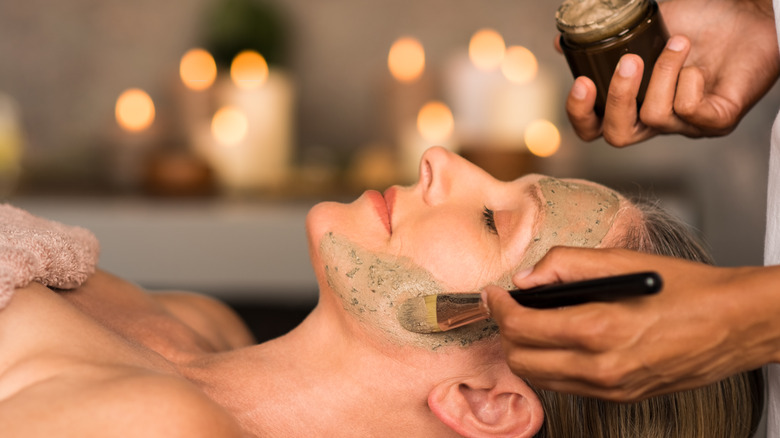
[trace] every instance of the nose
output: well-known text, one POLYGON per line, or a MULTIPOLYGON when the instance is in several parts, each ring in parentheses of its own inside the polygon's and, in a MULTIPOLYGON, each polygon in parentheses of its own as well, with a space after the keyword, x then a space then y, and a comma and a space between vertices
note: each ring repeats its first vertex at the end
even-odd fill
POLYGON ((442 147, 437 146, 428 149, 423 153, 420 164, 418 184, 422 187, 424 201, 430 205, 435 205, 440 203, 446 198, 450 191, 453 183, 452 179, 453 175, 452 168, 453 161, 457 156, 453 153, 442 147))

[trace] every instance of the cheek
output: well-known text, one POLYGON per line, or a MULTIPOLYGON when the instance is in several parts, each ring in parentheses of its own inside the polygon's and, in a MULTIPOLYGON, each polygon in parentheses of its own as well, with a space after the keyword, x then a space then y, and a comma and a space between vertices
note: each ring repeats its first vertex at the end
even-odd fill
POLYGON ((419 265, 431 272, 432 276, 452 290, 463 291, 475 290, 496 279, 499 275, 497 268, 499 264, 488 242, 486 242, 487 234, 480 233, 473 224, 467 224, 452 217, 444 215, 444 217, 425 219, 416 224, 413 233, 406 237, 402 249, 403 253, 419 265))
POLYGON ((310 246, 318 245, 324 235, 331 233, 347 236, 353 241, 368 248, 379 249, 374 247, 381 242, 378 235, 378 219, 376 224, 368 223, 373 217, 367 217, 366 213, 359 205, 330 202, 324 202, 316 205, 308 212, 306 223, 307 235, 310 246))

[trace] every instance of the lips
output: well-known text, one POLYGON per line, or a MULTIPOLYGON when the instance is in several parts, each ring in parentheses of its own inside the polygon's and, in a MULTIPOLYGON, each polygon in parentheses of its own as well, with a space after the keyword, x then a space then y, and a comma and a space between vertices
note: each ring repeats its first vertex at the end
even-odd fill
POLYGON ((365 196, 369 199, 383 224, 389 233, 392 233, 391 222, 392 203, 394 198, 394 190, 387 190, 385 198, 380 192, 373 190, 365 191, 365 196), (387 197, 388 193, 390 197, 387 197))

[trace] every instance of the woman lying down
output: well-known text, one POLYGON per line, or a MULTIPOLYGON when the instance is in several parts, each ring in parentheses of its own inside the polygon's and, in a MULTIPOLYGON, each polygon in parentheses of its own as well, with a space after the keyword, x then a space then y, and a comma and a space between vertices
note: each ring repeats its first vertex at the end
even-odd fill
POLYGON ((737 375, 707 387, 627 405, 537 390, 510 371, 503 358, 495 325, 488 321, 437 334, 415 334, 401 328, 394 309, 406 298, 442 291, 477 291, 491 282, 507 287, 512 272, 532 265, 553 245, 624 247, 706 261, 707 256, 684 229, 650 206, 633 204, 608 188, 589 182, 530 175, 504 183, 443 148, 432 148, 421 159, 418 183, 410 187, 393 187, 381 194, 369 191, 350 204, 318 203, 306 218, 311 259, 320 288, 319 304, 297 328, 279 338, 256 346, 245 326, 225 305, 203 296, 175 292, 150 294, 128 282, 93 267, 94 252, 60 237, 51 249, 39 244, 23 250, 9 247, 22 240, 5 239, 5 253, 24 253, 32 265, 26 277, 14 276, 15 291, 0 315, 0 422, 3 437, 455 437, 749 437, 758 420, 762 401, 760 375, 755 372, 737 375), (50 260, 54 251, 70 265, 71 273, 50 260))

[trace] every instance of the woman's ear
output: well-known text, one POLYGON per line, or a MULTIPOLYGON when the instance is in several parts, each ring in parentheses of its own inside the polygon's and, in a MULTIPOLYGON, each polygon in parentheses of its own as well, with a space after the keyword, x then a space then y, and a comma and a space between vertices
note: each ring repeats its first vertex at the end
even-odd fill
POLYGON ((461 435, 471 438, 496 437, 515 437, 522 438, 531 437, 541 428, 544 418, 544 413, 539 398, 529 386, 502 364, 499 374, 488 373, 448 380, 437 385, 429 393, 428 404, 435 415, 445 424, 461 435))

